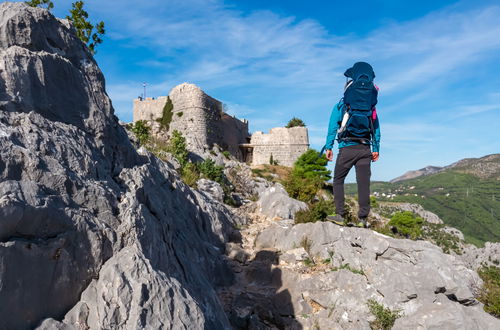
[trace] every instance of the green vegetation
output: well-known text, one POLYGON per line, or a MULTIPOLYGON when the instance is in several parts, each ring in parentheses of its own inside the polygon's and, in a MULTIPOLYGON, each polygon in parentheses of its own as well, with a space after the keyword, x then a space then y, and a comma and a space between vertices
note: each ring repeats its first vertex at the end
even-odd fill
POLYGON ((443 224, 439 224, 425 223, 422 229, 422 238, 430 241, 442 248, 444 253, 448 253, 448 254, 452 251, 459 255, 462 254, 461 241, 458 237, 450 233, 443 231, 443 228, 446 226, 443 224))
POLYGON ((145 120, 140 120, 136 122, 129 124, 129 127, 134 134, 138 138, 140 145, 144 145, 149 142, 151 138, 150 133, 150 128, 145 120))
POLYGON ((496 317, 500 317, 500 268, 492 266, 488 267, 483 267, 477 271, 484 283, 481 289, 480 295, 477 300, 481 301, 484 305, 484 310, 489 313, 496 317))
POLYGON ((180 117, 184 116, 183 115, 183 112, 181 111, 179 112, 177 112, 177 116, 180 117))
POLYGON ((327 215, 334 213, 335 208, 332 201, 328 201, 321 199, 318 201, 310 204, 308 210, 301 210, 295 213, 295 223, 304 223, 320 221, 324 221, 327 215))
POLYGON ((414 213, 407 211, 403 212, 399 212, 393 215, 391 219, 388 224, 388 226, 392 226, 396 228, 398 234, 403 236, 414 240, 422 236, 422 226, 424 222, 423 218, 417 217, 414 213))
POLYGON ((282 182, 290 197, 306 202, 312 202, 318 192, 324 184, 324 182, 330 179, 330 171, 326 168, 327 162, 325 155, 321 156, 315 149, 310 149, 298 158, 294 165, 290 176, 282 182))
POLYGON ((227 159, 231 159, 230 158, 231 155, 229 151, 226 150, 222 152, 223 156, 227 159))
POLYGON ((383 306, 383 305, 372 299, 370 299, 367 303, 371 313, 375 316, 376 320, 370 323, 371 329, 376 330, 388 330, 392 328, 397 318, 401 317, 402 315, 400 310, 392 310, 383 306))
POLYGON ((156 120, 160 123, 160 128, 165 130, 166 131, 170 130, 169 129, 170 124, 172 120, 173 114, 173 104, 170 98, 171 97, 167 97, 167 101, 162 111, 162 117, 156 120))
POLYGON ((287 123, 286 128, 297 127, 304 127, 306 126, 302 120, 298 118, 294 117, 287 123))
MULTIPOLYGON (((105 34, 105 23, 102 21, 94 25, 88 21, 89 14, 84 9, 84 1, 77 1, 72 4, 72 9, 69 9, 70 15, 66 17, 72 24, 76 31, 78 38, 87 45, 92 54, 96 53, 95 49, 97 45, 102 43, 103 41, 101 37, 105 34)), ((54 3, 50 0, 31 0, 25 2, 28 6, 45 8, 49 10, 54 9, 54 3)))
POLYGON ((306 252, 308 256, 308 257, 303 260, 305 261, 303 261, 306 266, 311 266, 316 264, 311 254, 312 241, 306 236, 304 236, 301 241, 300 243, 300 247, 302 247, 306 252))
POLYGON ((347 264, 343 264, 339 267, 334 267, 333 266, 332 271, 337 271, 343 269, 347 270, 355 274, 364 275, 364 272, 361 270, 356 269, 351 267, 348 262, 347 264))
POLYGON ((54 5, 52 1, 50 0, 33 0, 29 1, 25 1, 26 4, 32 7, 38 7, 45 8, 49 10, 53 9, 54 7, 54 5))
POLYGON ((272 154, 270 155, 269 164, 272 165, 279 165, 279 161, 274 159, 272 154))
MULTIPOLYGON (((494 242, 500 242, 500 228, 498 224, 500 220, 500 193, 498 187, 498 177, 492 177, 482 179, 470 174, 450 170, 397 183, 381 182, 372 182, 371 191, 385 194, 392 193, 397 195, 393 198, 378 197, 379 201, 408 202, 422 205, 425 209, 435 213, 443 220, 445 224, 457 228, 463 232, 466 242, 481 246, 487 241, 494 242)), ((346 194, 356 194, 356 185, 350 184, 346 186, 346 194)))
POLYGON ((88 13, 83 9, 84 3, 83 1, 77 1, 72 4, 72 9, 70 9, 70 15, 65 18, 71 21, 75 29, 76 29, 77 35, 88 47, 92 54, 96 53, 95 47, 103 41, 101 38, 105 33, 105 26, 103 20, 95 25, 94 25, 88 21, 88 13))
POLYGON ((224 168, 221 166, 217 166, 213 160, 207 158, 202 162, 198 164, 198 168, 202 176, 207 179, 220 183, 221 185, 224 184, 225 177, 223 172, 224 168))
POLYGON ((174 130, 169 140, 167 151, 171 153, 177 160, 182 168, 185 166, 188 161, 189 152, 187 149, 186 140, 178 130, 174 130))
POLYGON ((185 183, 191 187, 196 187, 196 183, 200 178, 200 174, 196 164, 192 163, 193 162, 188 162, 182 167, 180 171, 181 177, 184 183, 185 183))

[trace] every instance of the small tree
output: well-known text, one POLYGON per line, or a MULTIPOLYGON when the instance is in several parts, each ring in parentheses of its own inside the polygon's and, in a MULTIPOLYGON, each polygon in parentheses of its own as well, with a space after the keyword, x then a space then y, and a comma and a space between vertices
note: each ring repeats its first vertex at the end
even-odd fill
POLYGON ((50 0, 32 0, 28 1, 25 1, 26 4, 32 7, 38 7, 45 8, 49 10, 53 9, 54 7, 54 5, 52 1, 50 0))
POLYGON ((296 117, 293 117, 288 123, 286 126, 286 128, 297 127, 304 127, 306 126, 302 120, 296 117))
POLYGON ((101 37, 105 34, 105 26, 103 20, 95 25, 91 24, 88 20, 88 12, 83 9, 84 3, 83 1, 77 1, 72 4, 72 8, 70 11, 70 16, 67 16, 67 19, 71 21, 77 33, 77 36, 87 45, 93 55, 96 53, 95 47, 103 41, 101 37), (93 32, 95 28, 96 32, 93 32))
POLYGON ((290 196, 305 202, 311 202, 322 187, 325 181, 329 180, 331 178, 329 170, 326 167, 328 161, 324 155, 320 156, 319 152, 313 149, 310 149, 302 155, 299 158, 295 163, 291 173, 284 183, 284 186, 290 196))

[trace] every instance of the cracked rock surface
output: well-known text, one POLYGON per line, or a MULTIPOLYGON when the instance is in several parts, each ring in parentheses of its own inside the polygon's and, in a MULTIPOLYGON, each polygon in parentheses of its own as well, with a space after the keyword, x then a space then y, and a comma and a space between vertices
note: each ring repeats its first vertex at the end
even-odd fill
POLYGON ((182 184, 174 169, 145 152, 138 154, 113 112, 110 100, 105 92, 103 75, 89 52, 66 21, 56 19, 47 10, 29 7, 22 3, 1 3, 0 11, 0 329, 62 328, 95 329, 132 329, 145 328, 178 329, 226 329, 230 326, 214 289, 233 282, 233 276, 222 256, 227 242, 239 239, 233 227, 239 220, 225 206, 182 184))
POLYGON ((278 265, 281 276, 276 292, 288 292, 292 310, 305 328, 317 325, 322 329, 370 329, 369 323, 373 318, 366 303, 371 298, 387 307, 401 310, 403 316, 396 321, 393 329, 431 329, 498 329, 500 321, 482 310, 482 305, 473 297, 482 283, 476 272, 468 268, 459 257, 443 253, 440 248, 428 242, 391 238, 368 229, 341 227, 329 222, 320 222, 294 225, 278 222, 263 230, 255 239, 255 250, 274 248, 280 256, 278 265), (310 261, 306 266, 302 260, 305 251, 310 261), (296 254, 301 247, 300 258, 289 256, 296 254), (306 237, 310 244, 303 244, 306 237))

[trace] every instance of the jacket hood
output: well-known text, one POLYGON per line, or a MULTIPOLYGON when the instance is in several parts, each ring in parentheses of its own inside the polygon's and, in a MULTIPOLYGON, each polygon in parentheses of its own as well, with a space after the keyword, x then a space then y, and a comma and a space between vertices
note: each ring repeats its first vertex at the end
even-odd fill
POLYGON ((371 65, 365 62, 357 62, 350 68, 346 70, 344 74, 345 76, 354 80, 357 80, 360 76, 365 75, 371 80, 375 79, 375 74, 371 65))

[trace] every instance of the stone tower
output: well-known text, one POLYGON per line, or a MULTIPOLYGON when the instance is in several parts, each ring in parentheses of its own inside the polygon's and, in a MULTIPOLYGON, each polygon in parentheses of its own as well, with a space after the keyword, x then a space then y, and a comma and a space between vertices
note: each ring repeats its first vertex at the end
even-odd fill
POLYGON ((239 145, 249 140, 248 125, 247 120, 240 120, 223 112, 223 107, 221 102, 203 92, 200 88, 193 84, 184 83, 175 87, 170 91, 169 96, 173 104, 172 117, 167 132, 162 132, 157 120, 163 117, 163 110, 167 102, 167 97, 139 99, 134 100, 134 109, 133 118, 134 122, 140 120, 148 120, 156 136, 168 138, 174 130, 180 131, 186 139, 189 150, 201 154, 210 149, 216 144, 228 151, 242 161, 244 156, 239 145))

